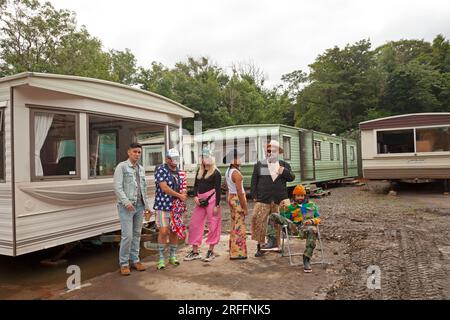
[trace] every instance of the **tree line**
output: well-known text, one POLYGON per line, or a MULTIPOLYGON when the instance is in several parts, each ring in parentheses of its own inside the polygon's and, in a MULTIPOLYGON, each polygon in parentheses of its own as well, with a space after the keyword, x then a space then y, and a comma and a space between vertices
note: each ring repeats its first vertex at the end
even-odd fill
MULTIPOLYGON (((199 111, 204 129, 243 124, 278 123, 326 132, 353 136, 357 131, 359 122, 391 115, 420 112, 450 112, 450 42, 441 33, 430 42, 414 39, 388 42, 374 49, 368 38, 341 48, 335 46, 320 54, 307 70, 295 70, 282 76, 279 85, 270 88, 265 84, 266 78, 262 69, 250 63, 235 63, 229 71, 213 62, 207 57, 189 57, 170 68, 154 60, 148 68, 137 65, 136 56, 129 50, 105 50, 100 39, 92 36, 84 26, 78 27, 75 13, 68 10, 58 10, 48 2, 42 3, 37 0, 0 0, 0 77, 27 71, 83 76, 113 81, 151 91, 167 97, 199 111)), ((187 129, 193 130, 193 120, 186 120, 184 124, 187 129)))

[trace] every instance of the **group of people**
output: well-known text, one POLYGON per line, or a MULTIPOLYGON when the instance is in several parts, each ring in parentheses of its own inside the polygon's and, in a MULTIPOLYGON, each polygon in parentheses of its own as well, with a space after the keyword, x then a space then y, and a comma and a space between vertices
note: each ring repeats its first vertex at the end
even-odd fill
MULTIPOLYGON (((165 251, 168 243, 169 247, 168 263, 178 266, 177 251, 179 240, 184 241, 192 247, 183 260, 188 261, 200 259, 208 263, 215 258, 214 248, 220 242, 222 218, 221 202, 222 184, 222 176, 216 165, 214 157, 209 149, 205 148, 201 151, 199 167, 196 173, 193 191, 195 205, 187 228, 182 218, 186 211, 187 190, 186 181, 186 173, 178 168, 180 157, 177 149, 171 149, 166 152, 165 163, 155 168, 155 198, 153 208, 156 218, 156 224, 159 230, 158 240, 159 260, 156 269, 164 269, 166 265, 165 251), (206 244, 210 247, 203 258, 199 249, 202 243, 206 222, 208 226, 206 244)), ((312 256, 317 236, 317 225, 321 222, 317 206, 308 200, 304 186, 298 185, 294 188, 292 200, 288 196, 287 183, 294 180, 295 176, 289 164, 279 158, 283 151, 278 142, 272 139, 265 149, 265 158, 254 165, 251 183, 251 193, 254 203, 253 213, 251 219, 251 238, 257 242, 255 257, 263 257, 268 250, 280 248, 281 226, 288 225, 291 233, 306 238, 306 247, 303 257, 304 272, 312 272, 310 261, 312 256)), ((117 164, 114 176, 114 186, 118 201, 117 205, 121 224, 121 240, 119 254, 120 273, 129 276, 131 267, 141 272, 147 269, 139 260, 140 237, 145 211, 151 211, 147 197, 147 184, 145 178, 145 169, 138 163, 142 152, 142 146, 133 142, 128 148, 128 160, 117 164)), ((231 226, 229 241, 229 259, 248 259, 245 218, 248 214, 248 204, 243 184, 243 176, 240 170, 242 153, 235 149, 229 152, 222 160, 230 166, 225 173, 225 178, 227 193, 226 199, 229 206, 231 226)))

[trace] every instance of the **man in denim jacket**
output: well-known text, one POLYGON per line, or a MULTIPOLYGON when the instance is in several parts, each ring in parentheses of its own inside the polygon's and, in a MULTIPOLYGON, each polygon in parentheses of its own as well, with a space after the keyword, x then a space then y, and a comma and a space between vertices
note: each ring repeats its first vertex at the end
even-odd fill
POLYGON ((142 146, 137 143, 131 143, 128 149, 128 160, 122 162, 117 165, 114 175, 114 188, 118 201, 118 209, 121 225, 121 239, 119 255, 120 271, 122 275, 129 275, 130 271, 129 260, 131 260, 133 268, 139 271, 143 271, 147 268, 140 262, 139 256, 140 242, 144 211, 149 208, 147 196, 147 184, 145 178, 145 169, 138 162, 141 156, 142 150, 142 146))

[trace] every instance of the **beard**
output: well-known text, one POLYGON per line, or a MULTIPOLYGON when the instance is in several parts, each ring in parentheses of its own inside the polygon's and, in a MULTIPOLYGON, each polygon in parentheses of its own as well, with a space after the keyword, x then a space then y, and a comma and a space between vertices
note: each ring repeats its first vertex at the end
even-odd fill
POLYGON ((278 161, 278 157, 279 159, 278 155, 274 154, 266 154, 266 159, 270 162, 274 162, 278 161))

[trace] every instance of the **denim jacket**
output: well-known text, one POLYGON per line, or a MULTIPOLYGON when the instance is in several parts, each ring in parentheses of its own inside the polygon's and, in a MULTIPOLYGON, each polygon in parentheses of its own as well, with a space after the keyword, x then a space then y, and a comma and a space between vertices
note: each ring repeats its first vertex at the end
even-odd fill
MULTIPOLYGON (((114 190, 120 205, 126 206, 130 204, 136 205, 137 199, 137 192, 136 173, 130 161, 126 160, 118 164, 115 170, 114 177, 114 190)), ((145 179, 145 170, 143 166, 136 164, 139 166, 140 184, 141 190, 143 197, 144 204, 146 209, 149 209, 149 206, 147 196, 147 183, 145 179)))

